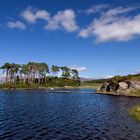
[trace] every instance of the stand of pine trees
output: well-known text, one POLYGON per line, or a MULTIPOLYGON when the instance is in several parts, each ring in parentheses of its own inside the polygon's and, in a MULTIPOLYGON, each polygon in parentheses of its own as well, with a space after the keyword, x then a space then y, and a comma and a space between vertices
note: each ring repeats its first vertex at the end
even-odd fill
POLYGON ((45 63, 29 62, 26 64, 20 64, 10 63, 6 63, 0 67, 3 71, 4 79, 3 83, 1 86, 3 85, 8 86, 24 87, 38 87, 41 85, 47 87, 56 87, 73 86, 79 86, 80 84, 80 80, 78 72, 76 69, 70 69, 69 67, 65 66, 61 66, 52 65, 50 69, 48 66, 49 65, 45 63), (61 77, 59 76, 58 78, 58 73, 60 72, 61 73, 61 77))

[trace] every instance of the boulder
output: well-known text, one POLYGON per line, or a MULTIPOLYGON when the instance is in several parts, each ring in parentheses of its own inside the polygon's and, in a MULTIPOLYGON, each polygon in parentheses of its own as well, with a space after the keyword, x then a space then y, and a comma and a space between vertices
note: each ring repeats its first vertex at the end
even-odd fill
POLYGON ((132 80, 134 81, 127 81, 123 82, 125 81, 118 82, 114 81, 110 81, 109 83, 104 83, 100 89, 101 92, 113 92, 115 93, 116 91, 116 94, 123 95, 129 95, 129 94, 134 92, 138 90, 140 90, 140 80, 134 80, 136 81, 132 80))
POLYGON ((131 81, 131 88, 138 90, 140 89, 140 81, 131 81))
POLYGON ((106 91, 109 92, 116 92, 119 88, 119 84, 117 82, 113 81, 112 82, 111 81, 107 87, 106 91))
POLYGON ((106 92, 107 90, 107 86, 108 88, 109 83, 105 83, 101 86, 100 91, 102 92, 106 92))
POLYGON ((104 83, 100 89, 101 92, 110 92, 115 91, 116 92, 118 90, 119 86, 120 85, 116 82, 111 82, 109 83, 104 83))
POLYGON ((128 84, 124 82, 119 82, 119 90, 124 90, 128 89, 128 84))
POLYGON ((127 81, 125 82, 119 82, 119 90, 118 88, 117 93, 125 95, 128 95, 133 92, 137 90, 138 89, 140 89, 140 82, 138 81, 127 81))

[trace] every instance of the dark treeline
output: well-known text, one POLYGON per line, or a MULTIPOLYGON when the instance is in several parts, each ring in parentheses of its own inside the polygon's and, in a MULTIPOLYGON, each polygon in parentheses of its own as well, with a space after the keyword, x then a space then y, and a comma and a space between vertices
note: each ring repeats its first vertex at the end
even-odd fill
POLYGON ((3 64, 0 68, 1 69, 3 70, 3 73, 5 77, 4 83, 7 84, 26 84, 31 85, 35 84, 49 86, 76 86, 80 84, 79 75, 77 70, 75 69, 70 69, 69 67, 65 66, 61 66, 52 65, 50 69, 46 63, 28 62, 27 64, 23 64, 7 63, 3 64), (58 73, 61 72, 61 77, 58 77, 58 73))

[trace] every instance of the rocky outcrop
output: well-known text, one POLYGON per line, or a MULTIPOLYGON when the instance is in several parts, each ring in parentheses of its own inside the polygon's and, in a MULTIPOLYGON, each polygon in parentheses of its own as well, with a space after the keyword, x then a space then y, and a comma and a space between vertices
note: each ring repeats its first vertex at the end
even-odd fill
POLYGON ((102 92, 106 92, 107 90, 107 86, 108 88, 109 83, 105 83, 101 86, 100 91, 102 92))
POLYGON ((103 92, 108 92, 117 91, 119 87, 119 84, 116 82, 112 82, 108 83, 105 83, 101 86, 100 91, 103 92))
POLYGON ((138 89, 140 89, 140 81, 136 80, 138 81, 131 81, 131 88, 138 89))
POLYGON ((117 93, 124 94, 128 94, 132 91, 130 89, 129 91, 130 84, 129 86, 127 82, 120 82, 118 83, 119 85, 119 89, 118 87, 117 93))
POLYGON ((128 84, 124 82, 119 82, 118 85, 119 83, 119 88, 120 90, 124 90, 128 89, 128 84))
POLYGON ((100 91, 103 92, 115 92, 117 94, 121 94, 128 95, 132 92, 140 89, 140 81, 122 81, 120 82, 111 82, 105 83, 101 86, 100 91))

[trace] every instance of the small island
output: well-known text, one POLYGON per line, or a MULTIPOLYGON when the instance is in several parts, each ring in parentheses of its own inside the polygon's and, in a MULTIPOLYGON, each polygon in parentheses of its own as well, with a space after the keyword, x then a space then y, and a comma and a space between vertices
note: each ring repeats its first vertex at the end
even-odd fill
POLYGON ((4 64, 0 67, 3 71, 3 77, 2 81, 0 85, 0 89, 8 90, 17 89, 39 89, 57 87, 76 87, 80 86, 80 80, 78 71, 75 69, 70 69, 69 67, 65 66, 61 66, 52 65, 50 69, 48 65, 49 64, 44 63, 32 62, 28 62, 27 64, 23 64, 7 63, 4 64), (59 77, 58 75, 59 72, 59 77))

